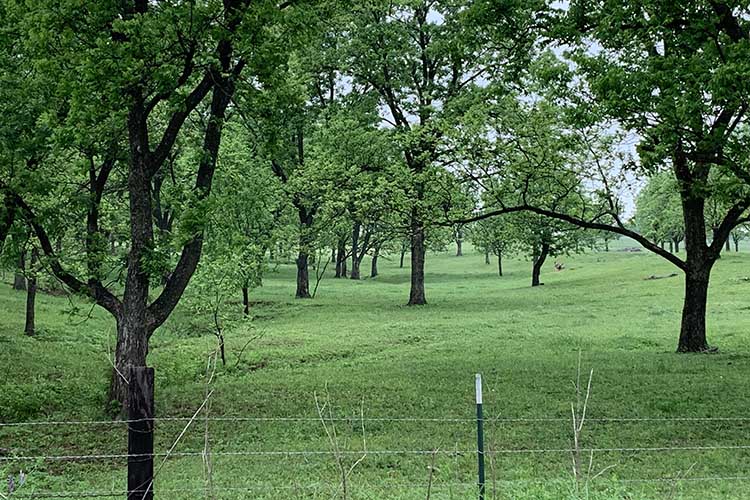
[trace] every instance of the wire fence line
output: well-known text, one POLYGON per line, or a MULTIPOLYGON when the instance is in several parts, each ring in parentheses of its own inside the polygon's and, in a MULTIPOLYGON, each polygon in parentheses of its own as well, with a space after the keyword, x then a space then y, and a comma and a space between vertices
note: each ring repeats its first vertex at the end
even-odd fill
MULTIPOLYGON (((183 416, 157 417, 145 419, 99 420, 69 420, 47 421, 9 422, 0 422, 0 428, 7 427, 24 427, 47 426, 123 425, 146 422, 189 422, 193 417, 183 416)), ((750 416, 726 417, 697 417, 587 417, 586 422, 613 423, 646 422, 750 422, 750 416)), ((433 418, 389 417, 365 417, 354 416, 350 417, 326 417, 326 421, 349 422, 434 422, 438 423, 457 422, 476 423, 476 418, 469 418, 437 417, 433 418)), ((320 417, 260 417, 238 416, 225 416, 221 417, 200 417, 200 421, 221 422, 320 422, 320 417)), ((485 418, 485 423, 570 422, 570 417, 493 417, 489 416, 485 418)))
MULTIPOLYGON (((209 455, 214 457, 231 456, 266 456, 270 457, 287 456, 323 456, 336 454, 343 455, 440 455, 457 456, 475 454, 477 450, 370 450, 265 450, 210 451, 209 455)), ((589 453, 638 452, 717 451, 722 450, 750 450, 750 445, 716 445, 714 446, 683 446, 661 447, 613 447, 549 448, 527 449, 522 448, 494 449, 483 452, 488 456, 510 454, 589 453)), ((27 461, 39 461, 43 460, 60 461, 108 460, 134 458, 157 457, 202 457, 207 455, 205 451, 187 451, 183 452, 145 454, 99 454, 77 455, 51 455, 7 456, 0 457, 0 462, 27 461)))

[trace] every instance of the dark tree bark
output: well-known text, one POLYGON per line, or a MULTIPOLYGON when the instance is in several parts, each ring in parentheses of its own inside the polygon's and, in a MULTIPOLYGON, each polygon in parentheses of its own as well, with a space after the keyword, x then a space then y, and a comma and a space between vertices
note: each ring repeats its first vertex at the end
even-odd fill
POLYGON ((686 271, 684 303, 683 307, 678 352, 704 352, 709 350, 706 335, 706 313, 710 270, 700 264, 686 271))
POLYGON ((462 248, 463 238, 463 231, 460 227, 456 231, 456 256, 459 257, 463 256, 462 248))
POLYGON ((359 244, 359 240, 361 228, 361 224, 358 222, 353 223, 352 236, 352 246, 351 253, 352 259, 352 264, 350 276, 350 279, 355 280, 360 280, 360 259, 359 255, 360 251, 359 244))
POLYGON ((550 247, 549 243, 542 243, 541 248, 537 255, 533 258, 532 279, 532 287, 541 285, 540 278, 541 269, 549 253, 550 247))
POLYGON ((503 252, 499 251, 497 253, 498 273, 501 278, 503 276, 502 257, 502 253, 503 252))
POLYGON ((485 264, 488 265, 490 264, 490 253, 489 251, 485 251, 485 264))
POLYGON ((604 242, 605 244, 605 252, 609 252, 609 239, 605 238, 604 242))
POLYGON ((26 311, 24 331, 26 335, 31 336, 35 335, 35 301, 37 289, 37 277, 35 267, 37 261, 38 253, 35 247, 31 253, 30 268, 28 272, 27 287, 27 292, 26 311))
POLYGON ((339 278, 346 277, 346 241, 342 238, 338 240, 336 256, 336 261, 335 278, 339 278))
POLYGON ((399 268, 403 268, 404 266, 405 255, 407 250, 406 245, 402 243, 402 245, 400 253, 399 268))
POLYGON ((681 240, 676 238, 675 240, 674 238, 674 253, 679 253, 680 251, 680 244, 681 240))
POLYGON ((668 242, 669 251, 670 253, 674 253, 673 240, 670 239, 668 242))
POLYGON ((424 305, 427 303, 425 295, 424 282, 425 256, 425 235, 422 223, 414 209, 412 215, 411 234, 411 280, 410 295, 408 305, 424 305))
POLYGON ((736 239, 734 240, 735 252, 739 252, 739 239, 736 239))
POLYGON ((295 295, 296 298, 303 299, 311 298, 309 287, 309 255, 307 252, 300 250, 296 259, 297 271, 297 278, 296 282, 297 284, 295 295))
POLYGON ((26 280, 24 272, 26 267, 25 262, 25 252, 26 251, 22 250, 19 255, 18 264, 14 274, 14 280, 13 289, 18 291, 22 291, 26 290, 26 280))
POLYGON ((249 291, 247 286, 243 286, 242 288, 243 302, 243 312, 244 316, 248 316, 249 314, 250 305, 249 298, 249 291))
POLYGON ((725 242, 725 248, 726 252, 730 252, 731 251, 731 247, 729 239, 727 238, 725 242))
POLYGON ((378 261, 380 250, 380 245, 376 245, 374 248, 371 263, 371 269, 370 278, 374 278, 378 276, 378 261))

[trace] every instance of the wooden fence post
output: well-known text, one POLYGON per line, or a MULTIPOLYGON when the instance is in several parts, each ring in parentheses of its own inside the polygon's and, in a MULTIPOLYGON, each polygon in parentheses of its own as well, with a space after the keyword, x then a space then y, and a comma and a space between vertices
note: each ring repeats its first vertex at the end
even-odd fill
POLYGON ((128 395, 128 417, 130 421, 128 427, 128 500, 153 500, 153 453, 154 437, 153 433, 154 425, 154 369, 145 367, 131 367, 129 372, 128 395))

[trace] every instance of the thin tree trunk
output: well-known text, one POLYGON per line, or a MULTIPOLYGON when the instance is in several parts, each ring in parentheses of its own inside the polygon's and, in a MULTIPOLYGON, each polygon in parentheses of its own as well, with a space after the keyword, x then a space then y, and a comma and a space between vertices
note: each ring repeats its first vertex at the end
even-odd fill
POLYGON ((673 241, 670 239, 668 242, 669 251, 670 253, 674 253, 673 241))
POLYGON ((675 248, 674 246, 675 252, 675 253, 679 253, 680 251, 680 241, 679 239, 675 239, 674 242, 675 248))
POLYGON ((488 265, 490 264, 490 253, 489 251, 485 251, 485 264, 488 265))
POLYGON ((550 249, 550 245, 544 242, 541 246, 541 250, 538 255, 534 258, 532 272, 532 287, 538 286, 542 284, 540 281, 540 275, 541 269, 548 255, 550 249))
POLYGON ((459 257, 463 256, 462 249, 462 241, 461 239, 457 239, 456 242, 456 256, 459 257))
POLYGON ((21 251, 18 262, 18 266, 14 274, 14 280, 13 289, 19 291, 26 290, 26 279, 24 273, 25 267, 25 251, 21 251))
POLYGON ((243 312, 244 316, 248 316, 249 314, 249 291, 247 286, 243 286, 242 288, 243 302, 243 312))
POLYGON ((335 278, 341 278, 346 275, 345 266, 345 257, 346 253, 345 240, 343 239, 338 239, 336 258, 335 278))
POLYGON ((609 252, 610 251, 609 246, 609 240, 607 239, 604 240, 605 246, 605 252, 609 252))
POLYGON ((728 237, 725 241, 725 250, 728 252, 732 251, 731 250, 731 245, 728 237))
POLYGON ((360 278, 359 237, 360 235, 361 225, 359 222, 355 222, 353 226, 352 233, 352 248, 351 253, 352 259, 352 266, 350 275, 350 279, 355 280, 359 280, 360 278))
POLYGON ((371 263, 371 273, 369 277, 374 278, 378 276, 378 261, 380 249, 379 245, 374 247, 371 263))
POLYGON ((735 248, 735 252, 739 252, 739 240, 735 240, 734 242, 735 248))
POLYGON ((29 273, 28 271, 27 290, 26 313, 24 331, 26 335, 33 336, 35 333, 35 302, 37 287, 37 278, 35 268, 38 256, 36 248, 34 248, 31 253, 31 259, 29 273))
POLYGON ((497 254, 498 272, 499 276, 501 277, 503 276, 502 257, 502 252, 498 252, 497 254))
POLYGON ((399 268, 403 268, 404 267, 404 263, 406 250, 406 246, 402 244, 402 246, 400 254, 400 259, 399 268))

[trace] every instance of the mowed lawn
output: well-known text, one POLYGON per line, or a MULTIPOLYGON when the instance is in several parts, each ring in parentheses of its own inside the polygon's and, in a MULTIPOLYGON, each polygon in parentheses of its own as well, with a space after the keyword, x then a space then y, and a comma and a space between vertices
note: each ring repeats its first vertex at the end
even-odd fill
MULTIPOLYGON (((263 287, 253 292, 253 322, 227 333, 227 366, 218 365, 211 387, 206 386, 207 358, 216 345, 209 318, 192 318, 183 307, 152 339, 149 361, 156 370, 156 401, 158 417, 191 417, 211 389, 209 425, 202 416, 191 424, 162 468, 157 465, 156 499, 235 498, 476 499, 474 375, 481 372, 485 382, 486 445, 488 449, 487 498, 750 499, 750 253, 728 254, 719 261, 713 274, 708 317, 709 342, 721 350, 713 355, 675 355, 680 318, 683 276, 645 280, 677 271, 669 263, 645 252, 596 252, 560 258, 566 269, 555 273, 552 258, 543 269, 543 287, 530 288, 530 263, 520 259, 506 261, 504 278, 471 249, 460 259, 449 253, 427 255, 427 307, 407 307, 409 269, 399 269, 397 256, 381 260, 380 277, 358 281, 324 278, 314 300, 294 301, 294 266, 282 264, 269 272, 263 287), (575 382, 580 354, 582 386, 593 368, 591 392, 581 436, 581 478, 573 479, 571 404, 576 402, 575 382), (212 474, 207 474, 201 454, 208 440, 212 474)), ((103 420, 114 328, 106 314, 78 299, 42 295, 38 300, 38 337, 22 336, 24 294, 0 285, 0 422, 103 420)), ((125 426, 104 423, 0 427, 0 474, 28 472, 27 482, 14 498, 41 492, 106 494, 126 490, 124 459, 42 460, 39 456, 125 454, 125 426)), ((157 422, 157 450, 166 453, 186 425, 184 419, 157 422)))

